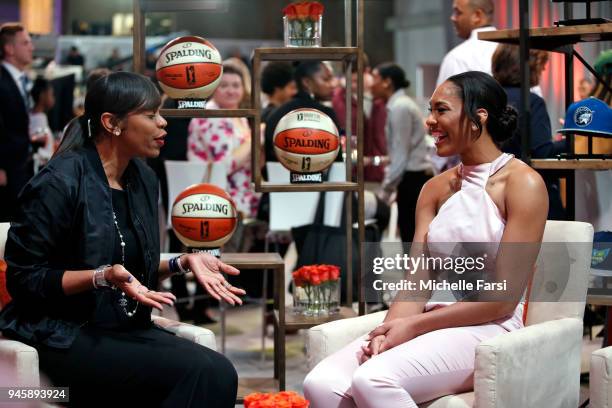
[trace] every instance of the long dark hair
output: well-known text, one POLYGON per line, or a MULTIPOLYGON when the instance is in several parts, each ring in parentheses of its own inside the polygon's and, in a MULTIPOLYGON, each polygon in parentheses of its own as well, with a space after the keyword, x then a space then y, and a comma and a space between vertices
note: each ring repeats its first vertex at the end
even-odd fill
POLYGON ((492 77, 485 73, 477 71, 470 71, 452 76, 447 80, 458 86, 463 103, 463 110, 464 114, 469 121, 476 125, 479 131, 478 138, 482 133, 483 128, 476 110, 481 109, 487 110, 488 116, 486 123, 486 127, 495 144, 499 146, 505 141, 511 138, 518 122, 518 114, 516 110, 507 104, 507 96, 504 90, 498 82, 492 77))
POLYGON ((84 114, 73 119, 66 127, 63 138, 56 155, 63 152, 77 149, 85 143, 86 137, 95 140, 101 136, 102 130, 101 115, 106 112, 113 113, 118 121, 125 118, 128 114, 158 109, 161 104, 161 97, 155 85, 147 78, 139 74, 124 72, 116 72, 103 77, 94 82, 85 99, 85 110, 84 114))

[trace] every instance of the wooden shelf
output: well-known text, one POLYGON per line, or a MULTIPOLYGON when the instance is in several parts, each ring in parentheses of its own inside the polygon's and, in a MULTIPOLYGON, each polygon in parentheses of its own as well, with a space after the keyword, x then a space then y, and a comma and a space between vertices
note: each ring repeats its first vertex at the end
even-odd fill
POLYGON ((612 169, 612 160, 592 159, 548 159, 531 159, 531 165, 534 169, 553 170, 605 170, 612 169))
POLYGON ((284 268, 284 262, 278 253, 222 253, 220 260, 223 262, 235 267, 238 269, 265 269, 284 268))
MULTIPOLYGON (((306 329, 321 324, 337 320, 355 317, 357 316, 353 309, 346 307, 341 307, 338 313, 330 316, 322 317, 313 317, 305 316, 293 313, 293 308, 289 307, 285 307, 285 329, 306 329)), ((275 321, 278 325, 279 319, 279 310, 274 310, 275 321)))
POLYGON ((273 393, 278 392, 279 388, 279 383, 277 379, 271 378, 250 378, 239 378, 238 383, 237 401, 235 402, 238 404, 243 404, 245 396, 251 393, 257 392, 264 393, 273 393))
POLYGON ((160 112, 161 116, 166 117, 181 117, 196 118, 194 117, 203 118, 221 118, 244 117, 254 117, 257 112, 253 109, 161 109, 160 112))
POLYGON ((303 47, 299 48, 289 47, 282 47, 278 48, 256 48, 253 54, 262 60, 275 61, 313 60, 324 61, 340 61, 350 59, 356 59, 359 51, 358 47, 303 47))
MULTIPOLYGON (((612 40, 612 23, 598 24, 573 26, 532 28, 528 30, 530 41, 530 48, 544 50, 562 52, 572 52, 568 49, 563 49, 563 47, 577 43, 583 42, 606 41, 612 40)), ((513 44, 519 44, 519 29, 509 29, 505 30, 487 31, 478 33, 478 38, 482 40, 513 44)))
POLYGON ((349 191, 358 191, 359 186, 358 183, 352 182, 328 182, 308 184, 274 184, 266 182, 262 182, 261 187, 256 191, 261 192, 306 192, 349 191))

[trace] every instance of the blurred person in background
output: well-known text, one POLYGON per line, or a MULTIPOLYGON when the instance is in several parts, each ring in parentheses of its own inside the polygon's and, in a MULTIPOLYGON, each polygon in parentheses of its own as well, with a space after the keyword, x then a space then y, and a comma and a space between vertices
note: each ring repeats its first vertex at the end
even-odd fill
POLYGON ((85 64, 85 59, 83 55, 81 54, 76 46, 71 46, 69 52, 66 57, 64 61, 65 65, 75 65, 83 67, 85 64))
POLYGON ((26 73, 27 67, 32 63, 34 46, 29 34, 20 23, 5 23, 0 28, 0 177, 0 222, 10 221, 15 213, 17 196, 33 173, 31 158, 31 146, 29 132, 29 112, 31 108, 31 101, 29 91, 31 82, 26 73))
POLYGON ((585 99, 589 96, 590 96, 593 90, 593 83, 591 79, 587 77, 583 77, 579 82, 578 87, 577 100, 581 100, 585 99))
POLYGON ((423 126, 424 120, 419 107, 406 93, 404 89, 410 86, 410 82, 406 79, 404 70, 398 65, 393 63, 384 63, 377 66, 373 71, 372 93, 374 97, 383 99, 386 103, 387 117, 385 128, 385 132, 389 157, 389 162, 385 169, 384 179, 378 196, 385 202, 390 203, 396 200, 398 209, 398 224, 402 242, 409 242, 414 236, 416 203, 422 187, 433 175, 433 167, 429 154, 429 148, 427 144, 425 130, 423 126))
POLYGON ((262 92, 265 93, 268 99, 268 103, 261 113, 261 119, 262 123, 266 123, 274 111, 280 106, 292 99, 297 92, 296 84, 293 75, 293 69, 291 65, 285 62, 276 62, 274 61, 267 64, 262 71, 261 76, 261 84, 262 92))
POLYGON ((223 65, 224 69, 227 67, 231 67, 239 72, 243 80, 243 94, 239 104, 236 109, 247 109, 251 107, 251 82, 252 78, 250 70, 247 64, 244 63, 242 59, 235 57, 231 57, 223 61, 223 65))
MULTIPOLYGON (((532 158, 552 158, 567 151, 567 144, 565 140, 553 141, 553 134, 545 100, 533 92, 530 92, 529 97, 531 114, 530 119, 530 154, 532 158)), ((493 77, 503 86, 508 98, 508 104, 518 110, 521 104, 521 85, 519 47, 515 45, 499 44, 493 56, 492 65, 493 77)), ((543 177, 546 184, 549 196, 549 208, 548 219, 555 220, 565 220, 566 216, 561 199, 558 179, 544 173, 543 177)), ((530 69, 530 87, 532 88, 538 85, 543 71, 548 61, 548 52, 530 49, 529 65, 530 69)), ((510 139, 501 146, 502 151, 513 154, 517 158, 522 158, 522 136, 520 123, 525 119, 519 114, 519 125, 510 139)))
POLYGON ((50 82, 41 77, 35 79, 32 89, 30 91, 34 106, 29 116, 29 131, 34 153, 34 172, 36 173, 51 157, 55 150, 55 141, 51 130, 48 123, 47 112, 51 110, 55 104, 54 90, 50 82))
MULTIPOLYGON (((373 98, 371 90, 373 79, 367 56, 364 56, 364 71, 363 120, 364 143, 363 147, 364 163, 364 181, 378 184, 384 180, 384 167, 388 161, 385 134, 386 112, 385 101, 381 98, 373 98)), ((342 126, 346 125, 346 85, 334 89, 332 105, 342 126)), ((357 64, 352 65, 351 83, 352 111, 351 122, 352 135, 357 135, 357 87, 358 83, 357 64)))
POLYGON ((457 36, 465 40, 447 53, 441 64, 437 81, 437 87, 451 76, 457 74, 468 71, 479 71, 491 74, 491 59, 496 47, 496 42, 478 40, 478 32, 491 31, 496 29, 492 24, 494 16, 494 2, 490 0, 453 0, 453 11, 450 19, 455 29, 457 36))

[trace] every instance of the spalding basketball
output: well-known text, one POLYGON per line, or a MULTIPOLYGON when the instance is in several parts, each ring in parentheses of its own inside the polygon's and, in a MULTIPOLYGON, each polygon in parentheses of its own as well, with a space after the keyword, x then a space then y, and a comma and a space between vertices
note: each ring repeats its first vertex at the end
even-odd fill
POLYGON ((281 118, 274 131, 274 149, 279 162, 291 171, 301 173, 310 173, 319 172, 330 166, 335 160, 339 150, 339 135, 338 130, 333 121, 327 114, 315 109, 303 108, 291 111, 281 118))
POLYGON ((223 70, 221 56, 213 44, 203 38, 195 36, 186 36, 174 39, 165 45, 161 52, 156 64, 156 76, 164 92, 174 99, 206 99, 212 94, 220 82, 223 70))
POLYGON ((185 246, 195 248, 218 248, 230 239, 236 228, 237 222, 237 213, 234 203, 227 193, 217 186, 210 184, 199 184, 188 187, 175 199, 172 209, 171 218, 172 226, 177 236, 185 246))

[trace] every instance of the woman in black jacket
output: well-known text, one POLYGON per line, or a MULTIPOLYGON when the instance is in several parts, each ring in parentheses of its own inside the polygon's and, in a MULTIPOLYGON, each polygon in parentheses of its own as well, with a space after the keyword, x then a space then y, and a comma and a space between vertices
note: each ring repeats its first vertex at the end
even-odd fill
POLYGON ((120 71, 99 79, 86 96, 84 115, 73 120, 57 153, 44 169, 26 185, 20 195, 18 216, 9 231, 5 254, 7 265, 7 285, 13 300, 0 314, 0 328, 5 336, 25 342, 38 350, 41 369, 55 385, 70 387, 70 406, 121 405, 183 407, 234 407, 237 387, 236 371, 228 360, 214 351, 178 337, 153 325, 150 316, 151 309, 174 304, 173 294, 155 291, 161 279, 190 269, 211 295, 232 304, 241 303, 242 290, 230 285, 220 272, 236 275, 240 272, 209 255, 186 254, 168 261, 160 261, 157 209, 159 181, 141 159, 156 157, 164 143, 166 121, 159 115, 160 97, 154 85, 146 77, 120 71))

